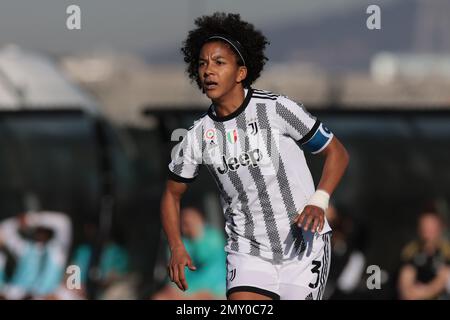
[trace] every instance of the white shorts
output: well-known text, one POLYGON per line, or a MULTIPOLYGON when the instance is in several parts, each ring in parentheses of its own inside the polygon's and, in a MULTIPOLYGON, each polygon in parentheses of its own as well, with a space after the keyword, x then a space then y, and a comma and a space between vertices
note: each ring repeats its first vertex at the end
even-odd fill
POLYGON ((303 253, 288 260, 283 260, 282 264, 277 264, 259 257, 237 252, 229 252, 227 256, 227 297, 234 292, 253 292, 265 295, 274 299, 291 300, 321 300, 327 280, 330 266, 330 244, 331 232, 321 235, 317 234, 311 237, 312 241, 310 241, 303 253))

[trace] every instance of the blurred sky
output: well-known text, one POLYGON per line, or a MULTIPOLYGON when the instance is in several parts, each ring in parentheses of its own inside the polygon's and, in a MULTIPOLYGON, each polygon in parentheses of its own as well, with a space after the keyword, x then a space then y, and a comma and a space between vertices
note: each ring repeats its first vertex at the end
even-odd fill
POLYGON ((188 31, 193 25, 194 18, 202 14, 218 11, 237 12, 261 29, 282 25, 284 21, 298 19, 302 21, 318 19, 365 5, 373 4, 388 5, 396 0, 225 0, 121 0, 0 0, 0 47, 11 42, 26 48, 57 55, 95 50, 99 48, 132 51, 162 50, 182 41, 188 31), (66 29, 66 8, 71 4, 78 4, 81 9, 82 30, 72 31, 66 29))

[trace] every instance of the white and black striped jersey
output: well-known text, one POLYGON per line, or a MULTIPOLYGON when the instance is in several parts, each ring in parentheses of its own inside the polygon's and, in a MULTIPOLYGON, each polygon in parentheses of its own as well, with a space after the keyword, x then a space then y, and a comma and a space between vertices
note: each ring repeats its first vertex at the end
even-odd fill
MULTIPOLYGON (((228 237, 226 251, 235 251, 262 257, 276 263, 302 252, 305 248, 301 229, 292 222, 305 206, 316 189, 302 150, 314 153, 322 151, 331 141, 333 134, 299 104, 286 97, 265 91, 250 88, 245 90, 245 98, 242 104, 235 112, 224 117, 219 117, 214 111, 213 104, 208 110, 188 131, 183 140, 174 148, 169 166, 169 177, 173 180, 186 183, 194 180, 198 173, 201 165, 206 166, 214 178, 219 188, 225 217, 225 226, 228 237)), ((331 230, 327 221, 321 234, 331 230)))

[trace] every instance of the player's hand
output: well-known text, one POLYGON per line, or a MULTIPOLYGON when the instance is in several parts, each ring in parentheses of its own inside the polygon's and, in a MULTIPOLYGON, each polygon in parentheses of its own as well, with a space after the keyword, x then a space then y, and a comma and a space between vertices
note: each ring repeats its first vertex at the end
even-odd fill
POLYGON ((171 250, 171 258, 169 262, 168 269, 169 276, 171 281, 177 285, 179 289, 184 291, 188 289, 188 285, 186 281, 185 274, 185 266, 188 266, 189 270, 195 271, 196 269, 189 255, 184 247, 179 247, 171 250))
POLYGON ((324 226, 325 220, 325 214, 324 210, 316 206, 311 205, 307 205, 304 209, 302 213, 296 218, 295 222, 298 226, 303 228, 307 232, 309 228, 313 233, 317 231, 321 232, 324 226))

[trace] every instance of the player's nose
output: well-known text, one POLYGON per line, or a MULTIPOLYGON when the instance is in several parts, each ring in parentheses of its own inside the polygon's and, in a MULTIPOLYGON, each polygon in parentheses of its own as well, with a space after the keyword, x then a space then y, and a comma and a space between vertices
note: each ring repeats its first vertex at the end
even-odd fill
POLYGON ((207 77, 211 75, 212 75, 213 72, 209 64, 207 65, 206 66, 204 70, 204 75, 205 81, 207 77))

